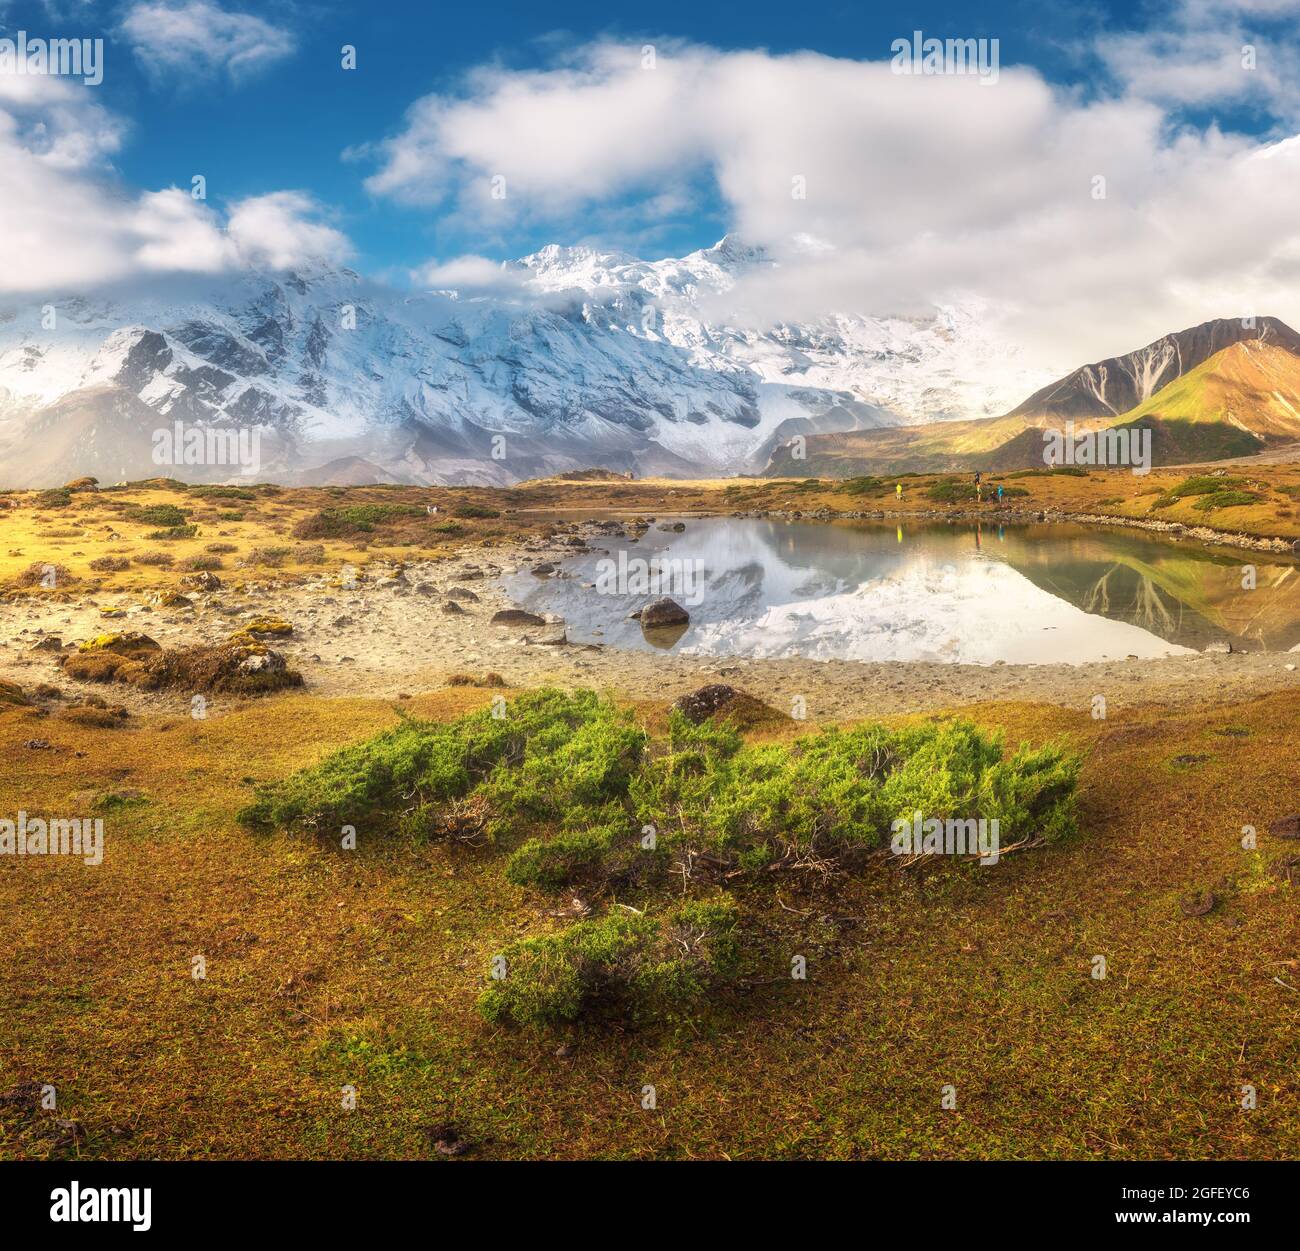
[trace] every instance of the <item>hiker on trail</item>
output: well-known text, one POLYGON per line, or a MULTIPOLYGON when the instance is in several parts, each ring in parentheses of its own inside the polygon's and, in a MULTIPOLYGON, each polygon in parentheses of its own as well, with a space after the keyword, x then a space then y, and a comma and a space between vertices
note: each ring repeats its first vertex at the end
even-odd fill
POLYGON ((896 499, 901 502, 903 492, 903 488, 901 482, 896 484, 896 499))
POLYGON ((981 471, 976 471, 974 475, 975 485, 979 486, 981 482, 981 471))
POLYGON ((982 505, 982 485, 979 483, 977 474, 976 490, 977 492, 977 503, 982 505))
POLYGON ((998 484, 997 491, 997 495, 998 503, 1001 504, 1003 497, 1003 486, 998 484))

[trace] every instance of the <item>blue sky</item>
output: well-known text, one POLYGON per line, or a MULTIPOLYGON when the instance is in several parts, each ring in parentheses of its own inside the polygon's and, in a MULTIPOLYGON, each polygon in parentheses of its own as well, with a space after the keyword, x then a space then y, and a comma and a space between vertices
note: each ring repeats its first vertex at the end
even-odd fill
MULTIPOLYGON (((35 34, 96 35, 108 40, 102 101, 131 124, 113 164, 125 181, 144 187, 188 186, 192 173, 203 173, 215 205, 288 187, 307 190, 338 213, 338 222, 357 246, 356 263, 369 270, 394 272, 427 258, 475 248, 500 257, 518 255, 555 240, 558 224, 523 224, 506 237, 486 241, 441 221, 436 209, 396 205, 368 192, 363 183, 372 166, 364 159, 344 160, 345 154, 400 130, 405 109, 428 92, 457 92, 467 71, 491 62, 521 70, 546 66, 558 49, 602 37, 635 44, 668 36, 721 49, 763 48, 778 53, 808 49, 847 59, 884 60, 892 40, 913 31, 999 38, 1002 64, 1031 63, 1052 80, 1087 85, 1092 63, 1078 49, 1099 31, 1135 24, 1131 4, 933 3, 899 4, 710 2, 670 0, 645 9, 654 19, 614 20, 609 3, 537 3, 533 0, 455 5, 399 0, 375 3, 239 4, 225 7, 261 17, 292 34, 294 51, 264 68, 233 79, 227 74, 149 74, 120 31, 125 4, 70 2, 51 6, 21 2, 7 7, 5 27, 35 34), (359 49, 355 72, 339 72, 339 49, 346 43, 359 49)), ((660 254, 680 253, 711 242, 727 230, 729 218, 707 176, 693 185, 697 203, 652 240, 660 254)), ((609 230, 610 245, 641 242, 636 234, 609 230)), ((570 234, 584 234, 580 219, 570 234)))
POLYGON ((973 301, 1020 341, 1069 358, 1104 355, 1208 318, 1257 311, 1300 320, 1300 185, 1300 118, 1300 0, 1153 0, 1152 4, 1040 3, 773 4, 668 0, 618 18, 607 3, 345 3, 340 0, 0 0, 0 20, 8 33, 107 39, 103 85, 0 77, 0 162, 9 183, 0 203, 0 290, 82 289, 165 273, 346 263, 383 282, 496 290, 499 262, 553 242, 621 249, 649 258, 684 254, 734 230, 782 263, 736 292, 727 316, 768 323, 844 311, 906 315, 973 301), (996 41, 998 73, 899 73, 890 45, 917 29, 929 37, 996 41), (357 48, 357 69, 340 68, 342 45, 357 48), (206 178, 206 200, 190 197, 193 175, 206 178))

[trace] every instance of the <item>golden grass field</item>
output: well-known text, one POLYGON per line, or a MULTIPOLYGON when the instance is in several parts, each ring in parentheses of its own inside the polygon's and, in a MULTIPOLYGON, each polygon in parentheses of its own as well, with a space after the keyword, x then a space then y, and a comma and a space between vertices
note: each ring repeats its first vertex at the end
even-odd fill
MULTIPOLYGON (((27 1081, 53 1084, 71 1135, 0 1102, 0 1158, 426 1158, 437 1155, 428 1127, 451 1124, 471 1147, 464 1158, 1293 1158, 1300 1154, 1300 943, 1293 842, 1268 837, 1269 823, 1300 809, 1300 696, 1287 690, 1220 707, 1124 707, 1103 722, 1048 701, 967 704, 959 712, 1018 741, 1062 737, 1085 751, 1080 832, 1066 843, 1008 856, 995 874, 888 866, 815 883, 792 876, 741 888, 741 905, 771 927, 772 978, 721 996, 694 1020, 630 1030, 607 1024, 534 1034, 487 1025, 474 1008, 489 957, 507 940, 557 929, 574 918, 567 901, 510 886, 501 872, 507 848, 365 842, 353 853, 292 833, 253 835, 234 820, 253 788, 393 723, 400 711, 442 720, 483 705, 495 691, 449 687, 414 691, 407 702, 293 692, 238 702, 207 720, 145 710, 117 729, 70 724, 42 707, 0 704, 0 817, 21 809, 105 817, 105 862, 0 857, 0 1094, 27 1081), (1186 915, 1187 897, 1211 889, 1218 902, 1207 915, 1186 915), (808 956, 808 981, 790 981, 782 952, 808 956), (957 1088, 957 1110, 940 1109, 941 1086, 957 1088), (340 1110, 343 1086, 357 1087, 356 1111, 340 1110), (659 1092, 655 1112, 639 1105, 646 1082, 659 1092), (1243 826, 1259 830, 1258 849, 1242 848, 1243 826), (1258 1091, 1255 1110, 1240 1107, 1245 1083, 1258 1091)), ((319 509, 401 501, 440 508, 346 540, 324 540, 326 563, 446 556, 467 545, 498 545, 545 526, 545 511, 624 512, 901 507, 789 482, 549 483, 502 491, 436 488, 287 489, 246 501, 200 501, 170 486, 74 494, 67 507, 39 509, 28 492, 0 514, 0 583, 14 599, 171 590, 181 562, 216 540, 230 545, 220 575, 228 583, 299 576, 292 528, 319 509), (189 507, 196 537, 153 542, 109 505, 116 501, 189 507), (176 564, 96 573, 91 560, 163 546, 176 564), (12 582, 35 562, 58 563, 75 578, 51 590, 12 582), (430 531, 470 503, 502 514, 460 519, 458 534, 430 531), (269 570, 252 553, 278 544, 292 550, 269 570)), ((1081 512, 1143 517, 1152 497, 1190 472, 1025 479, 1020 508, 1081 512)), ((1250 473, 1264 499, 1208 518, 1181 501, 1162 516, 1260 537, 1300 536, 1288 489, 1300 488, 1300 468, 1276 465, 1250 473)), ((906 479, 902 511, 939 508, 921 497, 928 479, 906 479)), ((661 724, 667 701, 639 700, 637 718, 661 724)), ((790 725, 749 731, 788 737, 790 725)))
MULTIPOLYGON (((777 479, 574 481, 544 480, 510 489, 385 487, 255 489, 256 500, 202 499, 162 483, 118 491, 76 493, 66 508, 39 508, 35 491, 0 494, 0 588, 39 559, 64 564, 82 583, 81 590, 144 589, 175 584, 166 572, 137 565, 124 574, 98 574, 89 568, 91 560, 114 552, 158 547, 145 537, 152 527, 128 523, 106 503, 183 504, 201 529, 194 538, 169 541, 165 549, 178 563, 200 554, 217 538, 235 548, 226 564, 233 565, 259 548, 286 546, 290 553, 276 568, 290 574, 303 568, 294 559, 293 525, 322 509, 393 503, 439 507, 438 515, 388 527, 365 542, 329 541, 325 545, 329 561, 363 564, 372 559, 446 556, 466 544, 493 544, 540 528, 546 512, 604 515, 647 513, 713 513, 744 509, 815 511, 885 510, 891 515, 933 515, 954 510, 927 498, 926 489, 949 475, 909 475, 887 481, 905 485, 901 498, 890 489, 858 497, 833 480, 777 479), (495 518, 457 517, 457 512, 475 504, 501 513, 495 518), (122 537, 117 542, 106 537, 113 526, 122 537), (437 526, 455 525, 455 532, 438 533, 437 526)), ((985 475, 986 482, 1028 490, 1027 496, 1006 500, 1007 513, 1101 513, 1118 519, 1173 522, 1235 534, 1292 539, 1300 536, 1300 464, 1225 467, 1219 472, 1247 478, 1261 496, 1257 503, 1207 512, 1197 509, 1194 496, 1154 510, 1157 497, 1194 472, 1213 472, 1215 467, 1154 469, 1147 475, 1097 470, 1085 477, 985 475)), ((268 568, 255 563, 246 571, 249 578, 268 568)), ((983 509, 992 517, 997 510, 988 501, 983 509)))

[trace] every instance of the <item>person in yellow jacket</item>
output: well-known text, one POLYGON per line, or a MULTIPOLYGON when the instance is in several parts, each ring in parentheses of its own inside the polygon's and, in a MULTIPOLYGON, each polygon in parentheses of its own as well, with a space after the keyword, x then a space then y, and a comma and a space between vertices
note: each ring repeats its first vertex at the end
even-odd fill
POLYGON ((903 487, 900 481, 896 486, 896 497, 899 502, 901 502, 903 491, 903 487))

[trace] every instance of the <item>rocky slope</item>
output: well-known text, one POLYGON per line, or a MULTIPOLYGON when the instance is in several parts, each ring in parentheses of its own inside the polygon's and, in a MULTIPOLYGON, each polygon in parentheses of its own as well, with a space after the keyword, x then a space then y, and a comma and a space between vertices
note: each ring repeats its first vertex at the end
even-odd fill
POLYGON ((1292 354, 1300 353, 1300 335, 1276 318, 1263 317, 1246 326, 1241 319, 1217 319, 1165 336, 1133 352, 1084 366, 1034 393, 1009 413, 1013 416, 1063 419, 1089 417, 1119 416, 1146 402, 1164 387, 1233 344, 1256 341, 1277 346, 1292 354))
POLYGON ((795 460, 786 447, 777 448, 766 472, 772 476, 851 476, 855 474, 1043 468, 1044 429, 1062 430, 1071 422, 1076 435, 1105 427, 1130 426, 1151 432, 1153 464, 1186 464, 1248 456, 1300 438, 1300 336, 1283 322, 1268 316, 1248 329, 1235 319, 1219 319, 1165 337, 1135 352, 1082 368, 1039 391, 1005 416, 915 428, 876 429, 810 438, 803 459, 795 460))

